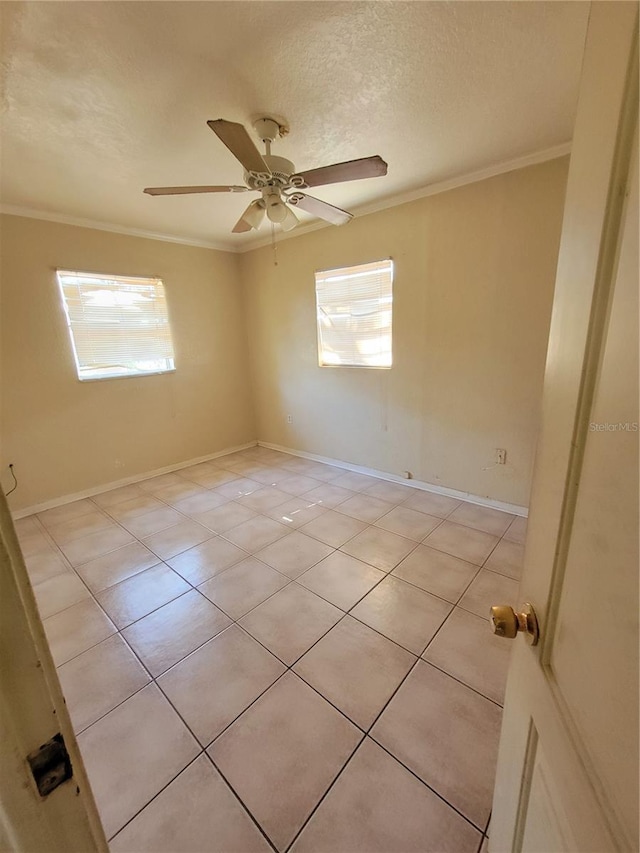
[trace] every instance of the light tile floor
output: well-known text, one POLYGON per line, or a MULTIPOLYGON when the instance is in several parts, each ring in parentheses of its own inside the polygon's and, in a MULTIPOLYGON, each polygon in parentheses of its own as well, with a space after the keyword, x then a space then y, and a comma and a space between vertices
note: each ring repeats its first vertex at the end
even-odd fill
POLYGON ((491 603, 516 601, 527 521, 511 515, 259 447, 253 448, 62 506, 15 523, 72 718, 112 851, 243 853, 290 849, 295 853, 392 853, 485 850, 509 645, 490 634, 486 619, 491 603))

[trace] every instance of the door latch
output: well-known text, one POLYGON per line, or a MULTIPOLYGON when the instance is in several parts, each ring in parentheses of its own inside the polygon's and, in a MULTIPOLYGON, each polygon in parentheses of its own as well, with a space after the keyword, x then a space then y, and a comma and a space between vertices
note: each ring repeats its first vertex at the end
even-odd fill
POLYGON ((70 758, 66 748, 62 734, 59 733, 26 757, 39 792, 42 797, 46 796, 61 784, 72 777, 73 773, 70 758))

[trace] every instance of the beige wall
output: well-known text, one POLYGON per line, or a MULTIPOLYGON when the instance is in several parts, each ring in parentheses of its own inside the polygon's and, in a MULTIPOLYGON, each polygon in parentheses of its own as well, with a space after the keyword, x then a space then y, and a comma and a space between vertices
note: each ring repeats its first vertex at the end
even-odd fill
POLYGON ((410 470, 416 479, 516 504, 527 505, 563 204, 567 157, 354 219, 347 227, 323 229, 279 243, 277 268, 269 247, 238 255, 12 216, 2 216, 1 315, 1 466, 13 462, 21 485, 10 501, 14 510, 195 458, 258 438, 262 440, 398 474, 410 470), (158 275, 165 281, 178 368, 174 374, 79 383, 76 374, 55 276, 56 267, 135 275, 158 275), (391 370, 318 368, 313 271, 390 256, 394 258, 394 364, 391 370), (493 466, 497 447, 508 449, 507 466, 493 466))
POLYGON ((237 255, 13 216, 1 217, 2 259, 0 271, 1 302, 2 390, 1 461, 5 489, 10 485, 4 466, 13 461, 20 484, 10 503, 16 509, 222 450, 256 438, 248 374, 245 327, 237 255), (56 267, 130 275, 155 275, 164 280, 173 333, 177 371, 171 374, 80 383, 77 378, 55 274, 56 267))
POLYGON ((393 473, 411 471, 415 479, 525 506, 528 500, 563 205, 568 158, 561 158, 358 218, 342 228, 328 228, 282 242, 278 248, 278 266, 274 266, 270 247, 254 250, 241 257, 259 439, 393 473), (318 367, 315 318, 314 270, 368 261, 390 256, 395 260, 393 341, 394 363, 391 370, 318 367), (494 467, 495 448, 507 448, 507 465, 494 467))

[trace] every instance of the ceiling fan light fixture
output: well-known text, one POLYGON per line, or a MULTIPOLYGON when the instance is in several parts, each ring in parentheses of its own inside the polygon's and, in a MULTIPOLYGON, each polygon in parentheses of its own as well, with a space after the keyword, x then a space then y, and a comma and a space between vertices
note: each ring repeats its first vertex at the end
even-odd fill
POLYGON ((241 218, 254 229, 258 230, 264 218, 265 214, 264 205, 262 201, 257 200, 252 202, 241 218))
POLYGON ((287 207, 276 194, 266 197, 266 208, 267 216, 271 222, 278 224, 282 224, 287 217, 287 207))
POLYGON ((296 227, 299 223, 298 219, 292 210, 288 205, 285 205, 286 215, 285 219, 282 221, 281 226, 284 231, 289 231, 296 227))

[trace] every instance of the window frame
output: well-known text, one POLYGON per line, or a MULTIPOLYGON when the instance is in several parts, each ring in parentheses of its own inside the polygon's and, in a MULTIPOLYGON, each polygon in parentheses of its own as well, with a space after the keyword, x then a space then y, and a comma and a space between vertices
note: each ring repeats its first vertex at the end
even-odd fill
POLYGON ((318 368, 326 368, 363 370, 391 370, 393 366, 393 327, 394 321, 393 298, 395 271, 395 261, 390 255, 379 259, 358 262, 334 267, 314 270, 314 296, 316 319, 316 340, 318 364, 318 368), (391 363, 387 365, 349 364, 330 364, 322 362, 322 350, 320 324, 318 320, 318 312, 317 275, 342 271, 350 268, 384 263, 391 262, 391 291, 392 299, 391 326, 391 363))
POLYGON ((170 308, 166 296, 165 282, 161 276, 151 275, 124 275, 120 273, 105 273, 68 267, 55 268, 55 275, 71 348, 76 374, 76 381, 81 383, 128 379, 152 376, 158 376, 175 373, 177 369, 170 308), (81 368, 70 316, 61 278, 64 275, 73 275, 99 278, 112 281, 119 279, 138 280, 147 282, 154 281, 160 284, 163 288, 168 322, 173 353, 172 368, 143 371, 132 373, 113 374, 100 376, 88 376, 84 377, 80 375, 81 368))

